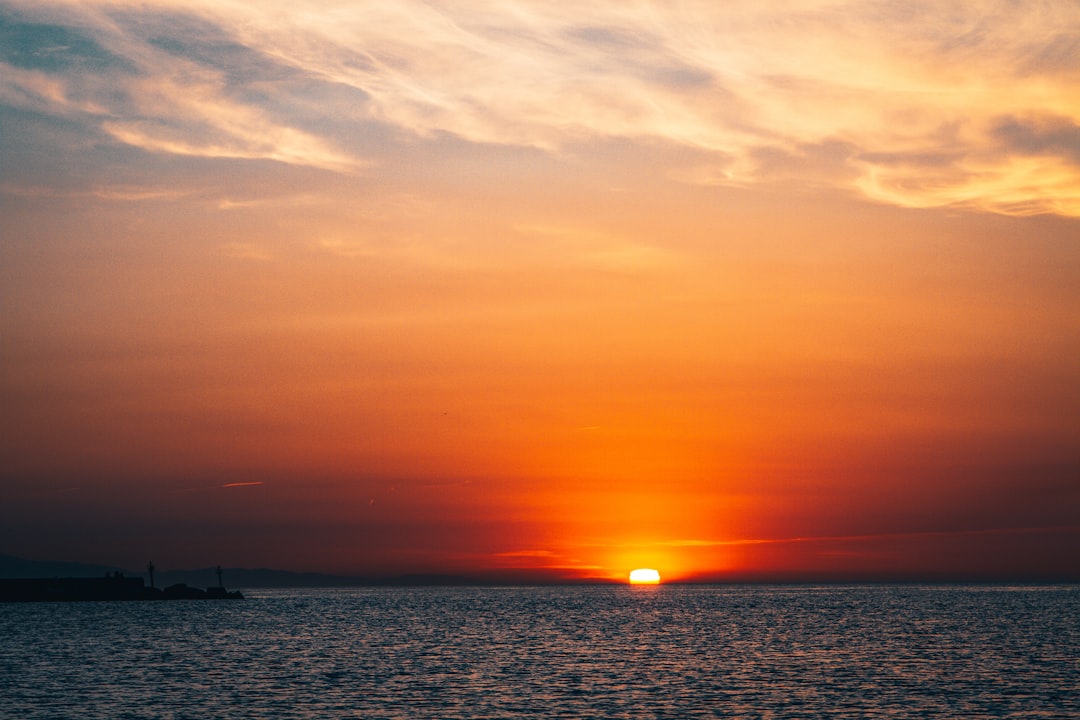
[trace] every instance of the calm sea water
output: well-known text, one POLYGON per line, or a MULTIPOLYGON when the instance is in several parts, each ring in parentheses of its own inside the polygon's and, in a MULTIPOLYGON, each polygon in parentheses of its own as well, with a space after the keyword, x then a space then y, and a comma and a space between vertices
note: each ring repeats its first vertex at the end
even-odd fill
POLYGON ((868 587, 576 587, 542 588, 440 588, 250 591, 246 602, 0 604, 0 716, 7 718, 726 718, 1080 718, 1080 586, 1023 587, 872 586, 868 587))

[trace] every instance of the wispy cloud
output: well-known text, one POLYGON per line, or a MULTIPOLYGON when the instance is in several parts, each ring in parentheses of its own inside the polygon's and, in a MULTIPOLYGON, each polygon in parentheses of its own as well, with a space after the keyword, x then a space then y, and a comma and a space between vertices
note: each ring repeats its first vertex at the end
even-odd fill
POLYGON ((21 185, 17 183, 1 183, 0 194, 24 198, 89 197, 112 202, 174 201, 191 197, 193 193, 180 190, 164 190, 122 186, 105 186, 85 191, 64 191, 49 187, 34 185, 21 185))
MULTIPOLYGON (((115 141, 151 152, 213 158, 263 159, 340 171, 352 171, 362 166, 362 161, 334 148, 328 141, 267 110, 266 104, 241 97, 243 88, 232 85, 222 58, 193 59, 174 52, 176 45, 139 22, 139 17, 113 3, 68 5, 60 4, 19 8, 34 23, 22 23, 21 43, 31 45, 61 28, 75 27, 65 33, 82 41, 73 47, 54 48, 46 56, 39 52, 10 52, 7 63, 0 63, 0 102, 27 110, 71 118, 81 118, 115 141), (120 59, 112 62, 101 62, 102 57, 120 59)), ((178 12, 192 12, 199 8, 176 8, 178 12)), ((178 37, 175 43, 182 44, 193 39, 178 37)), ((254 82, 251 78, 241 80, 241 87, 254 82)))
POLYGON ((549 3, 313 2, 240 3, 193 0, 158 3, 153 11, 130 1, 32 3, 10 2, 22 18, 73 26, 122 63, 4 69, 0 100, 53 112, 84 114, 116 141, 161 153, 280 161, 340 171, 355 170, 367 160, 349 145, 349 123, 377 122, 428 139, 447 133, 472 142, 520 145, 567 153, 595 138, 622 138, 691 147, 715 155, 717 164, 692 171, 674 168, 667 174, 703 183, 750 184, 784 177, 809 178, 888 203, 917 207, 962 206, 1010 214, 1046 212, 1080 216, 1080 111, 1077 27, 1080 7, 1067 0, 1018 4, 1002 0, 909 3, 793 0, 764 3, 593 3, 570 12, 549 3), (186 31, 211 27, 214 42, 202 41, 186 31), (814 148, 844 148, 826 158, 814 148))
POLYGON ((660 542, 658 545, 672 547, 720 547, 754 545, 863 542, 901 539, 964 536, 1004 536, 1052 533, 1080 533, 1080 526, 1068 526, 987 528, 971 529, 955 529, 935 531, 922 531, 853 535, 821 536, 804 536, 769 538, 703 539, 682 539, 660 542))
POLYGON ((521 558, 545 558, 554 557, 555 553, 549 550, 527 549, 519 550, 496 553, 496 557, 521 558))
POLYGON ((261 486, 265 484, 263 481, 249 481, 247 482, 236 482, 213 485, 196 486, 172 490, 173 495, 174 494, 213 491, 223 489, 245 488, 250 487, 261 486))

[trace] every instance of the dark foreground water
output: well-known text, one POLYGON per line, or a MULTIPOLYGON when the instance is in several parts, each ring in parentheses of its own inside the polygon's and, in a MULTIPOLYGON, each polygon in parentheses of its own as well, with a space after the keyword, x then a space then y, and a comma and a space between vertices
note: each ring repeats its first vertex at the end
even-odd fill
POLYGON ((0 718, 694 718, 1080 718, 1080 586, 1025 587, 689 587, 663 587, 443 588, 249 591, 247 602, 181 601, 157 603, 0 604, 0 718))

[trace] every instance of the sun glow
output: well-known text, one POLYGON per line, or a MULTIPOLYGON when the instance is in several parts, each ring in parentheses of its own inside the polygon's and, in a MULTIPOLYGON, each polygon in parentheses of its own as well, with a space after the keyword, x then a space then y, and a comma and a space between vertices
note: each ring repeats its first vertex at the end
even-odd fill
POLYGON ((658 571, 654 569, 647 569, 643 568, 631 571, 629 578, 630 584, 660 584, 660 576, 658 571))

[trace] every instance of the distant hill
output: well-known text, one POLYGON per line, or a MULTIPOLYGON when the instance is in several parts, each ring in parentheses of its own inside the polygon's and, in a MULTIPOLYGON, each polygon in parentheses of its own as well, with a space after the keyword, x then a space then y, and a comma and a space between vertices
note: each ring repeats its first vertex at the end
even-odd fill
MULTIPOLYGON (((345 587, 394 586, 420 586, 431 585, 448 586, 474 585, 478 582, 471 578, 448 575, 409 575, 382 577, 348 576, 318 573, 296 572, 272 569, 223 568, 223 581, 226 587, 234 588, 345 587)), ((204 568, 195 570, 160 572, 155 573, 155 585, 164 586, 181 582, 198 586, 217 585, 216 568, 204 568)))
MULTIPOLYGON (((228 589, 263 588, 374 587, 464 586, 505 585, 511 586, 565 584, 569 580, 557 571, 537 569, 487 571, 471 577, 446 574, 410 574, 390 576, 353 576, 256 568, 222 568, 222 581, 228 589)), ((144 567, 136 570, 111 566, 67 562, 30 560, 8 555, 0 554, 0 578, 102 577, 107 573, 119 571, 129 577, 143 577, 149 586, 149 576, 144 567)), ((155 572, 154 586, 162 588, 181 583, 196 587, 213 587, 218 585, 216 567, 182 570, 171 570, 158 567, 155 572)), ((581 579, 576 582, 608 584, 613 581, 602 579, 581 579)))
POLYGON ((101 577, 108 573, 125 570, 117 566, 111 566, 59 561, 39 561, 26 559, 0 553, 0 578, 28 578, 81 577, 101 577))
MULTIPOLYGON (((222 568, 223 582, 227 588, 348 587, 379 586, 466 585, 478 584, 474 579, 449 575, 409 575, 386 577, 343 576, 330 574, 298 572, 270 569, 222 568)), ((59 561, 41 561, 0 554, 0 578, 102 577, 106 574, 119 571, 130 577, 144 577, 149 584, 148 574, 144 570, 134 571, 120 567, 59 561)), ((191 570, 156 570, 154 580, 155 586, 161 588, 180 583, 198 587, 209 587, 218 585, 216 566, 191 570)))

